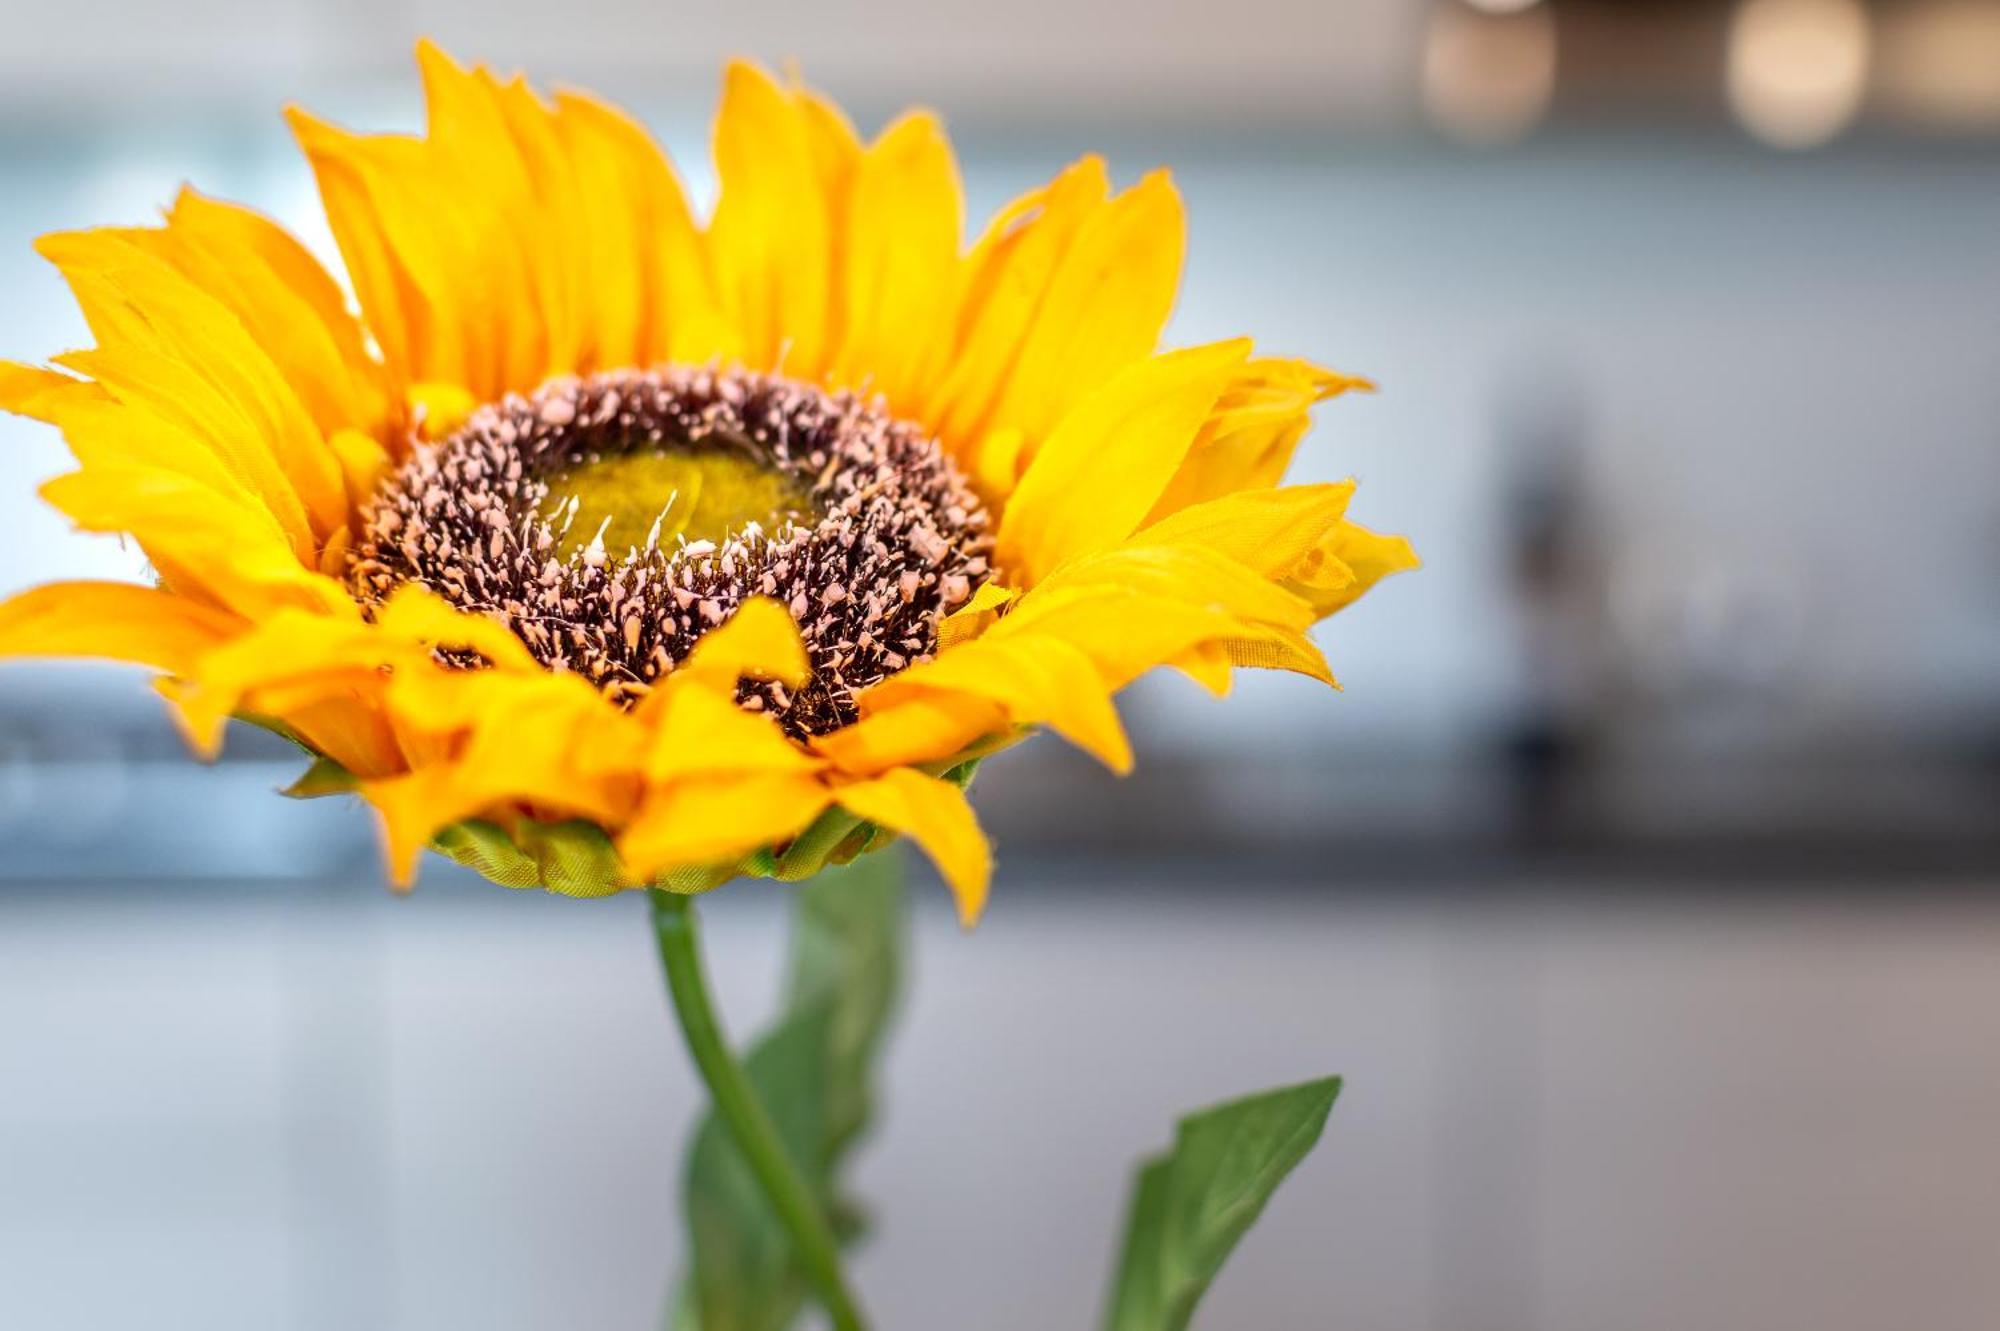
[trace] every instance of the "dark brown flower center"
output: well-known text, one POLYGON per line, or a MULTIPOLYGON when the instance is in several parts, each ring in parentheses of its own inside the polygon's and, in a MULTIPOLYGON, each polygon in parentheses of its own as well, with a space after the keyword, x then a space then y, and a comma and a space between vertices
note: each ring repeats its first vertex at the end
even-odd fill
POLYGON ((773 711, 794 735, 824 733, 854 719, 853 693, 934 652, 938 618, 964 602, 989 571, 990 525, 978 500, 927 434, 854 397, 747 372, 662 368, 563 380, 480 409, 452 436, 419 448, 373 497, 349 567, 349 589, 369 609, 405 582, 424 585, 459 607, 503 621, 549 668, 575 670, 620 701, 634 700, 749 596, 766 595, 787 606, 799 624, 815 673, 796 694, 772 683, 744 688, 744 705, 773 711))

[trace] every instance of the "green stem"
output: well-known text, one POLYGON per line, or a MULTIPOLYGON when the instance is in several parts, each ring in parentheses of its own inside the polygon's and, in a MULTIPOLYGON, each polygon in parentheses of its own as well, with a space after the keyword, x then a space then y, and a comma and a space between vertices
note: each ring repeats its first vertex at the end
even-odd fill
POLYGON ((706 1082, 715 1107, 792 1242, 800 1262, 837 1331, 863 1331, 865 1324, 841 1271, 837 1246, 819 1203, 788 1151, 738 1060, 731 1053, 714 1009, 700 951, 699 929, 690 897, 655 889, 648 892, 660 954, 674 1008, 691 1055, 706 1082))

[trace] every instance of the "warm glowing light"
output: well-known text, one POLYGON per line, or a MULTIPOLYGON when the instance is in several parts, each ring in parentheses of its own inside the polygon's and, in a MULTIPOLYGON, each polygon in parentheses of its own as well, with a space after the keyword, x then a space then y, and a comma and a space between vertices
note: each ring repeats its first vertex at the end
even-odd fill
POLYGON ((1546 4, 1485 0, 1477 6, 1453 2, 1434 9, 1424 45, 1422 82, 1425 105, 1434 122, 1449 134, 1468 142, 1493 143, 1518 140, 1545 116, 1554 90, 1557 62, 1556 27, 1546 4))
POLYGON ((1866 89, 1871 40, 1868 15, 1859 0, 1744 0, 1733 17, 1728 48, 1727 87, 1734 113, 1753 134, 1776 147, 1807 148, 1828 141, 1846 127, 1858 112, 1866 89))
POLYGON ((1928 128, 1964 132, 1990 130, 2000 125, 2000 0, 1925 0, 1894 10, 1884 21, 1878 82, 1886 109, 1902 120, 1928 128))

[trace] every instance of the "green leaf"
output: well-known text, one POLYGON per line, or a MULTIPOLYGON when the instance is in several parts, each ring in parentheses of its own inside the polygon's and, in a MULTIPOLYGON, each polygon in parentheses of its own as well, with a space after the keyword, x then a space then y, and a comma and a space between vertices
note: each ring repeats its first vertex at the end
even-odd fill
MULTIPOLYGON (((873 1069, 900 989, 905 915, 899 856, 872 854, 843 869, 826 871, 793 891, 791 950, 782 1012, 746 1055, 746 1071, 803 1172, 814 1181, 841 1243, 853 1242, 866 1228, 860 1208, 838 1192, 838 1170, 873 1118, 873 1069)), ((683 1192, 690 1242, 690 1270, 669 1306, 671 1331, 781 1331, 795 1322, 805 1307, 809 1286, 792 1257, 788 1239, 724 1126, 710 1113, 698 1127, 687 1159, 683 1192)))
POLYGON ((1203 1294, 1277 1187, 1317 1141, 1340 1087, 1339 1078, 1328 1078, 1263 1093, 1217 1106, 1181 1120, 1172 1150, 1143 1161, 1135 1178, 1121 1256, 1103 1324, 1106 1331, 1185 1331, 1203 1294))
POLYGON ((833 1008, 827 1048, 826 1154, 833 1164, 865 1129, 872 1116, 872 1069, 901 987, 905 918, 900 862, 894 852, 868 856, 843 870, 826 872, 797 890, 794 899, 794 931, 787 985, 787 1009, 796 1011, 824 1002, 833 1008))
MULTIPOLYGON (((684 1200, 692 1249, 693 1303, 702 1331, 782 1331, 799 1315, 807 1292, 806 1280, 793 1259, 789 1238, 723 1124, 711 1114, 701 1124, 686 1165, 684 1200)), ((788 1151, 823 1192, 827 1058, 833 1007, 822 1003, 792 1013, 752 1048, 745 1061, 745 1071, 769 1112, 788 1151)))

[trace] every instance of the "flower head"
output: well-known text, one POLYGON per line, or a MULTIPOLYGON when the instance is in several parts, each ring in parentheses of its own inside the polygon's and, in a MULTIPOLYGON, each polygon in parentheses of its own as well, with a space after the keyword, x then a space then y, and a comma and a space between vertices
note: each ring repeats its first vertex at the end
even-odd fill
POLYGON ((1159 353, 1183 251, 1181 204, 1163 172, 1114 193, 1099 159, 1086 158, 1002 211, 966 249, 957 168, 935 118, 913 111, 867 143, 817 94, 732 64, 715 130, 719 202, 698 221, 667 161, 635 123, 595 99, 464 68, 420 44, 430 126, 423 137, 352 134, 293 111, 356 300, 292 237, 256 213, 185 191, 158 227, 55 234, 39 245, 69 281, 97 343, 42 367, 0 365, 0 405, 60 426, 80 466, 42 491, 83 530, 129 534, 150 559, 158 585, 63 582, 0 605, 0 655, 98 655, 150 665, 195 746, 212 753, 232 715, 282 730, 318 757, 298 793, 358 790, 381 814, 392 872, 404 882, 429 844, 508 884, 588 894, 650 884, 695 891, 744 872, 796 878, 903 834, 932 854, 970 920, 984 902, 990 859, 962 789, 977 758, 1047 727, 1123 771, 1132 759, 1110 695, 1153 666, 1174 665, 1220 695, 1237 665, 1333 677, 1305 631, 1415 556, 1344 517, 1352 485, 1279 485, 1315 402, 1365 383, 1233 341, 1159 353))

